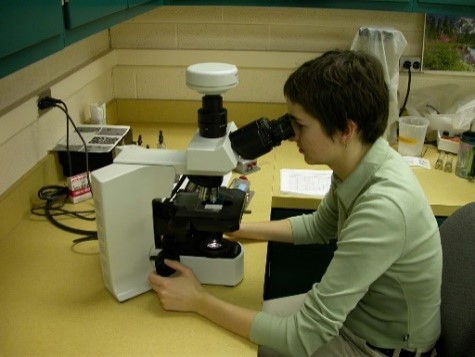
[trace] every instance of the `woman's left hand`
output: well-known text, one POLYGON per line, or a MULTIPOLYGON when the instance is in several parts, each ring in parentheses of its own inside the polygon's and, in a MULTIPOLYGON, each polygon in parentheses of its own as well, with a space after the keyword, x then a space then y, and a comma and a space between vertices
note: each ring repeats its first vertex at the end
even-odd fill
POLYGON ((165 264, 176 271, 175 275, 168 277, 159 276, 156 272, 149 273, 149 281, 153 290, 158 294, 163 309, 169 311, 198 312, 200 304, 204 299, 206 292, 194 275, 190 268, 187 267, 177 261, 165 259, 165 264))

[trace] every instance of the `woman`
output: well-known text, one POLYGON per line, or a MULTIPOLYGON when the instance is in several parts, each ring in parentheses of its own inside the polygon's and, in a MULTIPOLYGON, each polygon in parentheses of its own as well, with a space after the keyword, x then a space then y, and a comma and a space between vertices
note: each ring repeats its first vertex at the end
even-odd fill
POLYGON ((314 285, 309 293, 264 303, 271 306, 271 312, 250 310, 219 300, 202 288, 190 270, 177 262, 167 261, 168 265, 180 273, 167 279, 151 273, 149 282, 158 295, 164 309, 196 312, 225 328, 271 350, 261 349, 262 354, 272 351, 281 354, 295 356, 311 355, 316 356, 429 356, 440 332, 441 245, 437 223, 416 178, 401 156, 382 137, 388 121, 388 92, 380 62, 368 54, 350 51, 331 51, 302 65, 285 81, 284 92, 295 135, 292 139, 308 164, 327 164, 333 171, 331 189, 314 213, 278 221, 242 224, 239 231, 232 233, 232 237, 300 244, 325 244, 333 239, 337 239, 337 249, 320 283, 314 285))

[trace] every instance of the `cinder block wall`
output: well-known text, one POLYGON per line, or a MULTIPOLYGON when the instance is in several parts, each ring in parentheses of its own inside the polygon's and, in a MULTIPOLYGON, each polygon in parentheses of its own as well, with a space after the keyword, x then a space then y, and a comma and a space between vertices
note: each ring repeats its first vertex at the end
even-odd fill
POLYGON ((121 122, 135 120, 133 113, 139 111, 141 121, 167 120, 159 112, 140 110, 140 105, 149 105, 152 100, 199 100, 200 96, 185 86, 185 71, 187 66, 193 63, 209 61, 228 62, 238 65, 240 82, 239 86, 225 94, 224 101, 243 103, 284 103, 282 92, 283 83, 291 71, 303 62, 331 49, 349 49, 359 28, 364 26, 392 27, 402 31, 408 43, 404 53, 413 56, 422 56, 424 21, 424 15, 391 12, 302 8, 256 7, 201 7, 197 6, 169 7, 164 6, 111 28, 111 47, 119 51, 119 65, 114 68, 114 93, 118 103, 118 117, 121 122), (135 102, 129 99, 141 100, 135 102))

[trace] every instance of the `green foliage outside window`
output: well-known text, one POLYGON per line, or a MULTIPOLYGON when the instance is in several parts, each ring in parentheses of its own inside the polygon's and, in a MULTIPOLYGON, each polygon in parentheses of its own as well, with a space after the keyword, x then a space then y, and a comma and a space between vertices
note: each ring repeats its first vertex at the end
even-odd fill
POLYGON ((466 71, 475 71, 475 18, 444 16, 434 15, 428 14, 426 18, 426 30, 424 46, 424 69, 435 70, 466 71))

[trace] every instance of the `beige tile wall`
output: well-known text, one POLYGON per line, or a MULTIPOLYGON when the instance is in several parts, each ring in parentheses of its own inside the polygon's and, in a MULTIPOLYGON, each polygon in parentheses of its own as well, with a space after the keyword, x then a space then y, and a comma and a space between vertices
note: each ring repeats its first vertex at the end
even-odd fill
MULTIPOLYGON (((121 52, 125 61, 118 61, 122 64, 114 72, 114 88, 117 98, 200 99, 194 93, 186 88, 184 76, 186 66, 193 63, 207 61, 229 62, 238 65, 240 72, 240 86, 226 94, 226 101, 282 102, 281 87, 290 70, 303 61, 328 48, 349 47, 357 27, 353 23, 347 24, 345 20, 350 13, 363 23, 371 17, 359 11, 349 11, 263 7, 169 7, 163 6, 110 29, 112 48, 141 50, 139 55, 136 51, 121 52)), ((384 16, 402 19, 401 14, 388 14, 376 12, 371 15, 383 17, 377 24, 384 24, 384 16)), ((410 21, 411 25, 404 26, 417 33, 415 21, 410 21)))
MULTIPOLYGON (((164 6, 111 28, 111 46, 118 52, 118 65, 114 69, 114 92, 116 98, 127 99, 127 106, 118 106, 128 110, 118 111, 118 120, 122 122, 134 121, 179 120, 184 118, 170 116, 170 110, 150 111, 141 109, 142 100, 199 100, 201 96, 185 86, 185 71, 187 66, 193 63, 212 61, 235 63, 239 68, 240 85, 223 95, 226 102, 283 103, 282 86, 289 73, 302 62, 330 49, 339 48, 349 48, 358 29, 362 26, 392 27, 401 31, 408 42, 403 55, 423 57, 424 14, 372 11, 262 7, 170 7, 164 6), (135 104, 137 115, 132 115, 135 104), (135 103, 129 99, 138 99, 135 103)), ((415 90, 428 86, 453 83, 460 87, 462 93, 473 92, 475 76, 465 73, 424 72, 412 74, 411 87, 415 90)), ((400 73, 399 98, 404 98, 408 82, 408 73, 400 73)))
MULTIPOLYGON (((344 10, 264 7, 192 7, 170 7, 164 6, 111 28, 111 46, 118 51, 118 65, 114 70, 114 92, 116 98, 146 100, 200 100, 201 95, 187 88, 185 84, 185 71, 187 66, 193 63, 213 61, 234 63, 239 69, 240 86, 223 95, 226 102, 283 103, 282 86, 289 73, 301 63, 327 50, 337 48, 349 48, 360 26, 372 26, 393 27, 402 31, 408 42, 405 53, 414 56, 421 56, 424 24, 424 15, 389 12, 344 10)), ((171 118, 168 111, 158 112, 137 109, 137 115, 131 118, 131 110, 117 112, 120 122, 161 120, 182 121, 183 117, 171 118)), ((139 106, 143 104, 139 101, 134 105, 139 106)), ((127 109, 131 108, 130 100, 127 109)))
POLYGON ((265 7, 237 7, 233 6, 215 7, 170 7, 164 6, 112 28, 111 33, 111 44, 113 48, 182 49, 248 50, 267 51, 282 51, 319 53, 333 48, 349 48, 357 29, 362 26, 383 26, 396 28, 403 33, 409 44, 405 53, 416 56, 421 56, 424 24, 424 15, 405 13, 374 11, 265 7))
POLYGON ((0 115, 19 105, 42 89, 51 85, 73 73, 79 68, 99 57, 110 50, 109 41, 109 35, 108 31, 103 31, 97 34, 66 48, 59 52, 1 79, 0 82, 0 115))

